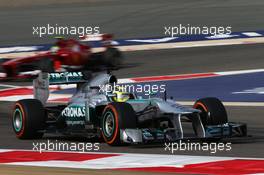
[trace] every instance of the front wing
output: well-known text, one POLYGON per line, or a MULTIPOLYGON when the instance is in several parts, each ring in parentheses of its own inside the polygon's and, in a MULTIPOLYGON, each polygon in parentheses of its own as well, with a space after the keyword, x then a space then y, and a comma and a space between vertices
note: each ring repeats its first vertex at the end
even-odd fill
POLYGON ((246 137, 247 135, 247 125, 243 123, 235 123, 231 122, 221 125, 216 125, 206 126, 205 129, 205 133, 206 133, 204 137, 177 137, 177 133, 176 129, 171 128, 166 130, 154 129, 155 128, 148 129, 150 128, 140 129, 121 129, 120 132, 121 141, 125 143, 130 143, 132 144, 154 142, 170 142, 177 141, 183 139, 213 139, 211 138, 220 139, 224 138, 241 137, 246 137))

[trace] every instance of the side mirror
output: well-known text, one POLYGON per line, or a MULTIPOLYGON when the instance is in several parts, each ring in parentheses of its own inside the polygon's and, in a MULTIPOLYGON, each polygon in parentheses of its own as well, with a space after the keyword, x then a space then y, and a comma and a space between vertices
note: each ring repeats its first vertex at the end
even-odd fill
POLYGON ((150 92, 149 94, 149 98, 152 96, 159 94, 156 92, 150 92))

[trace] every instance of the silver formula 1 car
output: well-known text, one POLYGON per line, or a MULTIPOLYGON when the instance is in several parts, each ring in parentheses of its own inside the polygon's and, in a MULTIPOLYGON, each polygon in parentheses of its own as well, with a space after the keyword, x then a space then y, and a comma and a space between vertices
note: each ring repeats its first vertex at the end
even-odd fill
POLYGON ((21 139, 28 139, 41 138, 45 132, 60 133, 73 136, 96 137, 102 137, 107 144, 112 145, 118 145, 124 143, 143 143, 159 141, 168 142, 186 138, 196 138, 200 139, 234 137, 247 135, 247 128, 246 124, 228 122, 226 110, 221 101, 216 98, 205 98, 197 100, 193 107, 182 106, 172 99, 152 97, 146 98, 137 97, 136 94, 124 92, 119 94, 114 91, 105 91, 101 89, 108 87, 117 81, 116 77, 108 73, 69 72, 63 73, 41 73, 38 78, 34 80, 34 95, 35 99, 28 99, 20 100, 16 102, 13 114, 13 127, 17 137, 21 139), (77 84, 76 92, 69 101, 67 105, 46 105, 49 95, 49 85, 55 84, 77 84), (189 122, 192 127, 192 132, 188 133, 184 126, 184 122, 189 122))

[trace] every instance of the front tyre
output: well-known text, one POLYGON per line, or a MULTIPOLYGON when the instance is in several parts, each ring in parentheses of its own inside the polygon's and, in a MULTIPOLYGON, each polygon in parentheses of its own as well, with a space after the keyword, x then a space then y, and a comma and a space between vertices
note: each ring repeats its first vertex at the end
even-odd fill
POLYGON ((121 144, 120 135, 120 129, 136 128, 137 124, 135 112, 130 104, 121 102, 113 102, 106 106, 103 112, 102 119, 101 127, 102 131, 102 135, 104 139, 105 142, 110 145, 119 145, 121 144))
POLYGON ((227 113, 224 106, 220 100, 216 98, 212 97, 208 97, 210 98, 203 98, 196 101, 193 107, 193 108, 201 110, 200 116, 201 118, 201 120, 204 126, 213 125, 219 125, 227 123, 228 121, 227 113))
POLYGON ((24 99, 16 102, 15 107, 13 112, 12 123, 13 129, 18 139, 37 139, 42 138, 43 134, 43 132, 39 132, 44 129, 45 129, 46 117, 45 110, 42 104, 39 100, 33 99, 24 99))

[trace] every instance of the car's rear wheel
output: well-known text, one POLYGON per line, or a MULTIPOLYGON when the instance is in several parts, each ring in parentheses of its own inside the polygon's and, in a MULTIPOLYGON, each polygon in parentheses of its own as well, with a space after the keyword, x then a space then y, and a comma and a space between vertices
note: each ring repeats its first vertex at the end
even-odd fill
POLYGON ((202 110, 201 111, 200 116, 203 124, 204 126, 211 125, 218 125, 227 123, 228 121, 227 113, 225 108, 221 101, 219 99, 212 97, 208 97, 210 98, 203 98, 196 101, 193 107, 196 109, 202 110))
POLYGON ((121 144, 120 135, 120 129, 136 128, 137 126, 137 122, 135 113, 131 105, 127 103, 115 102, 113 102, 106 106, 103 112, 102 117, 101 127, 102 131, 102 135, 104 139, 105 142, 110 145, 119 145, 121 144))
POLYGON ((49 73, 54 72, 55 72, 54 65, 54 63, 52 59, 48 58, 45 58, 41 59, 38 63, 39 69, 43 72, 49 73))
POLYGON ((39 100, 33 99, 24 99, 16 102, 12 118, 12 124, 14 131, 16 135, 19 139, 35 139, 42 138, 43 134, 43 130, 45 129, 46 121, 46 117, 45 110, 42 104, 39 100))
POLYGON ((103 53, 103 61, 107 66, 114 67, 119 67, 122 63, 122 55, 120 51, 118 49, 114 48, 107 48, 103 53))

